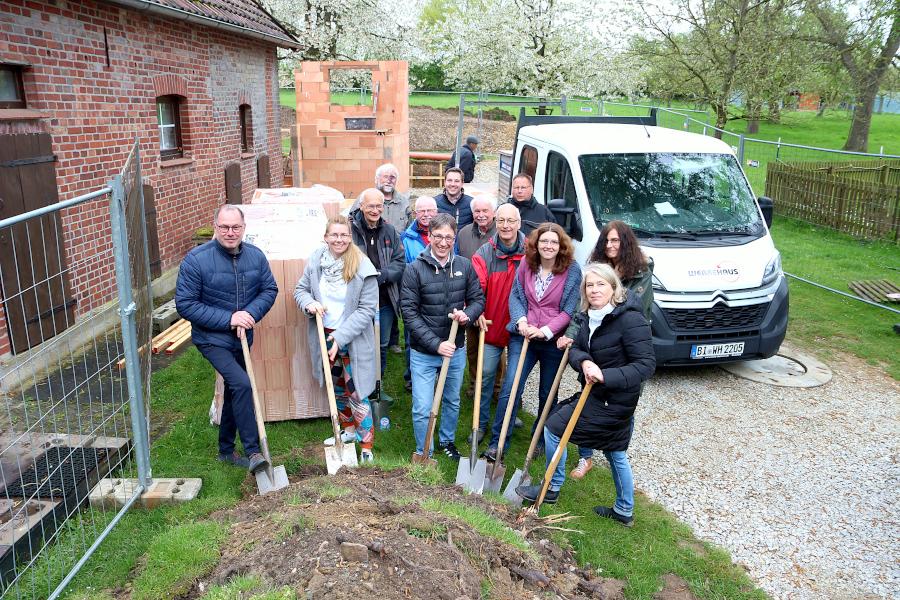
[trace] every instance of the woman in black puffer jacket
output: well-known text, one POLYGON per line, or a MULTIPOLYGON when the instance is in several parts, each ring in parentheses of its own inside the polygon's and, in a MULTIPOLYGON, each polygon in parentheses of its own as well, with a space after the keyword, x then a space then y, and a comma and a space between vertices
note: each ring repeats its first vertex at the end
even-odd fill
MULTIPOLYGON (((627 526, 633 523, 633 478, 626 454, 633 428, 633 417, 640 393, 641 383, 651 376, 656 366, 649 325, 643 315, 640 299, 628 296, 616 273, 609 265, 590 263, 585 268, 582 283, 582 311, 576 317, 580 326, 569 356, 569 364, 580 373, 579 379, 582 384, 593 382, 594 386, 569 441, 583 447, 602 451, 609 462, 616 490, 616 501, 612 507, 599 506, 594 509, 600 516, 614 519, 627 526)), ((575 401, 559 405, 548 419, 544 431, 546 458, 548 465, 559 444, 561 436, 574 411, 575 401)), ((544 503, 555 503, 565 478, 565 450, 553 476, 544 503)), ((516 492, 528 500, 534 501, 540 491, 540 485, 519 487, 516 492)))

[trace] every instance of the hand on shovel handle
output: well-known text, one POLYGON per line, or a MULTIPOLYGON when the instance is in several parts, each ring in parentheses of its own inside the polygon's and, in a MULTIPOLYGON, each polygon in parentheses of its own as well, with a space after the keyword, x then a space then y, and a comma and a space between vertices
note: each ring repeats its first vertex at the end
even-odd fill
POLYGON ((576 425, 587 399, 591 392, 594 383, 587 383, 582 392, 560 440, 560 442, 546 471, 542 485, 541 491, 533 507, 536 512, 542 503, 548 490, 552 476, 560 461, 569 439, 576 425))

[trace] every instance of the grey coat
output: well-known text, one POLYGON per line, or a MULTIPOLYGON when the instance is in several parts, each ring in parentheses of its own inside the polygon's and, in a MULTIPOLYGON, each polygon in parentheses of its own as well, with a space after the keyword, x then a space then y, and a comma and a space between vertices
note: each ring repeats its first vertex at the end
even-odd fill
MULTIPOLYGON (((376 376, 375 362, 372 358, 376 352, 373 321, 378 297, 377 272, 369 259, 363 255, 357 275, 348 283, 343 320, 335 331, 331 334, 340 346, 348 345, 353 379, 360 398, 368 396, 375 390, 376 376)), ((313 252, 295 289, 294 296, 298 306, 310 319, 308 330, 308 341, 313 372, 320 385, 324 385, 320 345, 314 316, 309 316, 303 308, 314 301, 322 302, 319 284, 321 271, 320 263, 322 255, 328 248, 323 247, 313 252)))

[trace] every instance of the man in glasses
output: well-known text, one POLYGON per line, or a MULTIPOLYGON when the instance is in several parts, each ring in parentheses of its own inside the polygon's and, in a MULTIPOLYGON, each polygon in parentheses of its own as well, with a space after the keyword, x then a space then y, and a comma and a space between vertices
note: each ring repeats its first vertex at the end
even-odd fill
POLYGON ((201 353, 223 377, 225 386, 219 433, 219 460, 256 472, 269 466, 260 451, 251 387, 243 356, 240 338, 246 336, 248 344, 252 344, 254 327, 272 307, 278 294, 278 288, 266 258, 260 249, 243 241, 245 224, 243 212, 236 206, 226 204, 217 209, 213 221, 215 236, 212 240, 191 250, 181 263, 177 281, 175 300, 178 313, 192 324, 192 341, 201 353), (235 451, 235 436, 239 433, 246 456, 235 451))
MULTIPOLYGON (((411 217, 409 195, 401 192, 396 187, 399 176, 399 170, 391 163, 381 164, 376 170, 374 183, 376 188, 382 193, 384 200, 384 207, 382 218, 396 229, 398 233, 403 231, 410 225, 411 217)), ((360 195, 351 207, 351 212, 359 208, 363 199, 363 194, 360 195)))
POLYGON ((444 358, 450 359, 442 400, 439 433, 437 446, 444 455, 457 462, 461 457, 455 445, 455 433, 459 417, 460 391, 465 366, 464 327, 467 323, 476 321, 484 309, 484 296, 476 274, 469 259, 455 255, 453 251, 457 229, 455 218, 446 214, 439 214, 430 221, 429 244, 406 269, 401 286, 401 309, 410 337, 410 367, 412 375, 412 415, 417 454, 423 454, 428 420, 435 390, 435 384, 444 358), (460 328, 454 340, 448 340, 451 327, 451 319, 459 322, 460 328))

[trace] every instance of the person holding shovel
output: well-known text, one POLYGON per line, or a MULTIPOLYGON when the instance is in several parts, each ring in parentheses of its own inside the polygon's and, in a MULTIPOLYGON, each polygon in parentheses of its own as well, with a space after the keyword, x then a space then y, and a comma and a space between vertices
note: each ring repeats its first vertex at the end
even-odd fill
POLYGON ((244 214, 237 206, 225 204, 216 209, 213 222, 215 236, 213 240, 191 250, 181 263, 176 286, 175 303, 179 315, 190 322, 192 341, 200 352, 224 378, 224 391, 219 433, 219 461, 247 468, 253 473, 268 468, 268 463, 261 453, 250 379, 247 373, 240 336, 246 336, 248 344, 252 345, 254 325, 272 308, 278 293, 278 286, 271 272, 267 258, 260 249, 243 241, 245 230, 244 214), (238 431, 246 456, 241 456, 235 449, 235 437, 238 431))
MULTIPOLYGON (((511 419, 515 418, 521 403, 523 385, 519 385, 512 399, 512 386, 525 339, 529 340, 521 373, 521 382, 525 381, 535 365, 540 363, 539 414, 549 393, 564 351, 557 347, 556 340, 565 330, 578 306, 581 272, 574 260, 574 249, 570 238, 560 226, 554 223, 541 223, 526 239, 525 256, 517 270, 509 300, 509 321, 506 329, 511 333, 507 349, 508 361, 504 383, 497 405, 490 443, 484 455, 489 462, 496 459, 507 402, 514 402, 511 419)), ((512 432, 508 430, 503 451, 508 447, 512 432)))
POLYGON ((341 425, 344 429, 341 436, 343 442, 359 441, 361 449, 360 462, 373 461, 374 430, 371 405, 368 397, 375 389, 376 376, 375 363, 372 358, 376 352, 373 321, 378 297, 378 274, 373 264, 353 242, 350 222, 346 217, 339 215, 328 219, 324 239, 326 245, 313 252, 295 289, 294 296, 297 305, 313 319, 317 313, 323 320, 331 372, 323 374, 318 332, 314 322, 307 329, 313 372, 320 385, 324 385, 324 376, 332 377, 341 425))
MULTIPOLYGON (((590 263, 585 267, 581 288, 581 312, 575 316, 579 329, 569 354, 569 363, 579 374, 580 384, 593 383, 591 393, 568 441, 583 447, 602 451, 609 462, 616 493, 615 503, 611 506, 598 506, 593 509, 599 516, 612 519, 628 527, 633 524, 633 477, 626 453, 633 430, 633 418, 642 385, 655 371, 655 359, 649 325, 643 315, 641 301, 637 294, 628 293, 612 267, 606 264, 590 263)), ((561 442, 561 436, 574 412, 575 402, 570 401, 559 406, 549 417, 544 428, 545 455, 548 465, 561 442)), ((564 448, 561 458, 552 476, 544 503, 555 504, 565 479, 566 452, 564 448)), ((516 488, 516 494, 533 503, 542 489, 539 484, 516 488)))
POLYGON ((447 214, 438 214, 430 221, 429 236, 430 244, 407 266, 401 285, 401 311, 410 335, 410 365, 412 380, 412 415, 417 454, 423 454, 430 412, 434 398, 436 377, 445 357, 450 359, 440 409, 440 424, 438 446, 445 455, 455 461, 460 461, 460 455, 455 445, 455 435, 459 415, 460 391, 465 365, 464 330, 460 327, 455 340, 448 340, 452 319, 463 325, 478 319, 484 309, 484 297, 476 274, 469 260, 453 253, 457 227, 455 218, 447 214))

